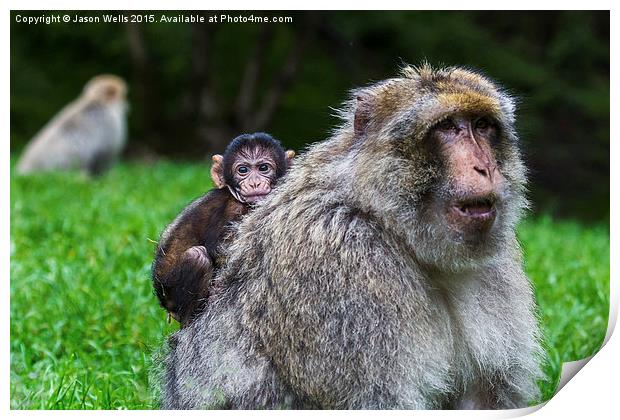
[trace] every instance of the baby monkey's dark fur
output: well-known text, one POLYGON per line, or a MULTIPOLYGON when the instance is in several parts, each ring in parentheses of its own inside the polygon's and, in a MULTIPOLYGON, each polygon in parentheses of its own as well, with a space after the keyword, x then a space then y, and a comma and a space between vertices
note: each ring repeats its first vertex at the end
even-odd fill
POLYGON ((152 278, 155 292, 162 307, 184 327, 202 310, 209 292, 211 280, 222 264, 221 250, 232 237, 231 226, 250 210, 257 200, 269 193, 279 178, 285 174, 294 155, 294 151, 286 151, 277 140, 265 133, 244 134, 234 139, 227 148, 223 156, 214 155, 211 176, 216 187, 187 206, 163 232, 157 247, 155 259, 152 266, 152 278))

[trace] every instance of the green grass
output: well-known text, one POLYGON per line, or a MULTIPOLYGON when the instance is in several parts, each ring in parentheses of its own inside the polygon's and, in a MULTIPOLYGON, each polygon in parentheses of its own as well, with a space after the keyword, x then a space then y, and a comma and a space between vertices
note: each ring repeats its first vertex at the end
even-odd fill
MULTIPOLYGON (((191 200, 210 187, 208 171, 204 165, 160 163, 152 166, 133 164, 120 165, 102 178, 90 181, 70 173, 11 178, 11 366, 10 387, 11 407, 17 409, 80 409, 155 408, 156 402, 148 383, 151 356, 175 326, 167 324, 152 292, 150 274, 154 243, 163 227, 191 200)), ((525 221, 519 231, 526 255, 527 270, 535 284, 550 362, 544 367, 550 379, 540 384, 547 399, 553 394, 562 361, 574 360, 593 354, 601 345, 606 328, 609 299, 609 232, 606 226, 581 226, 577 223, 555 222, 546 217, 525 221)))
POLYGON ((548 217, 542 217, 537 219, 524 221, 519 228, 519 237, 524 250, 526 271, 534 284, 545 341, 548 359, 545 369, 549 379, 541 386, 543 399, 547 400, 552 397, 561 369, 561 362, 578 360, 594 354, 601 347, 607 328, 610 293, 609 285, 610 269, 609 228, 603 225, 583 226, 575 222, 554 222, 548 217))

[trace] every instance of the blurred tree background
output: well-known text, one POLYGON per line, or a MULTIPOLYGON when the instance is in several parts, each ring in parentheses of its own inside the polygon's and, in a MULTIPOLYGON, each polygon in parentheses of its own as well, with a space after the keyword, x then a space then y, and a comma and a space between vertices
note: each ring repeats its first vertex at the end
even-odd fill
MULTIPOLYGON (((609 71, 610 12, 555 11, 381 12, 253 12, 253 16, 292 16, 292 22, 194 24, 157 22, 161 14, 219 16, 221 12, 154 12, 156 23, 63 23, 30 25, 15 22, 15 16, 61 15, 65 12, 11 12, 11 152, 17 155, 32 136, 63 106, 77 96, 88 79, 99 73, 115 73, 127 79, 130 87, 129 141, 125 157, 132 159, 200 159, 223 149, 230 139, 240 133, 261 130, 270 132, 288 147, 299 150, 307 144, 324 139, 337 121, 330 107, 337 107, 351 88, 396 75, 399 65, 427 60, 434 65, 463 65, 479 69, 498 81, 519 98, 519 129, 531 171, 533 210, 591 221, 609 220, 609 71)), ((101 16, 107 12, 81 12, 80 16, 101 16)), ((229 16, 250 16, 250 12, 226 12, 229 16)))

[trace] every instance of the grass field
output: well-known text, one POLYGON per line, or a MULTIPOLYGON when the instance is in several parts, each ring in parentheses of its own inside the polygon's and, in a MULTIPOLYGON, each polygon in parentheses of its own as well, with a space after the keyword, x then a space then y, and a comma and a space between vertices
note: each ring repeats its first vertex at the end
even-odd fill
MULTIPOLYGON (((152 292, 150 281, 150 267, 154 245, 160 231, 189 201, 210 187, 207 168, 194 164, 159 163, 153 166, 122 164, 100 179, 90 180, 67 174, 11 178, 11 344, 11 407, 17 409, 135 409, 156 408, 156 402, 147 383, 151 356, 175 326, 167 324, 152 292)), ((570 222, 556 222, 544 216, 527 220, 520 226, 519 235, 524 247, 527 271, 535 285, 549 358, 545 370, 550 378, 540 385, 546 398, 553 394, 562 361, 576 360, 592 354, 600 347, 606 330, 609 301, 609 231, 607 226, 584 226, 570 222)))

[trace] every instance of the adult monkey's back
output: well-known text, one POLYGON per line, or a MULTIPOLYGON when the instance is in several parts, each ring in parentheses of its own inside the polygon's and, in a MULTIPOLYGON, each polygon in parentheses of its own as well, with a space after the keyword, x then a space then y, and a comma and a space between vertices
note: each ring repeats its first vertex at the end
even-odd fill
POLYGON ((514 228, 526 203, 524 195, 525 172, 514 131, 514 102, 495 85, 477 73, 457 68, 437 69, 405 67, 400 76, 356 91, 341 113, 345 123, 329 140, 315 145, 297 161, 280 188, 243 221, 229 254, 228 266, 221 275, 222 292, 192 326, 172 336, 163 395, 165 408, 267 408, 290 407, 348 408, 504 408, 524 406, 537 396, 539 343, 532 291, 524 272, 514 228))

